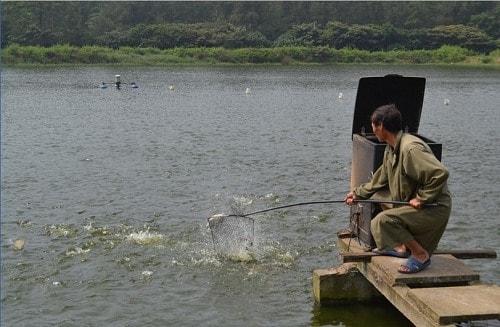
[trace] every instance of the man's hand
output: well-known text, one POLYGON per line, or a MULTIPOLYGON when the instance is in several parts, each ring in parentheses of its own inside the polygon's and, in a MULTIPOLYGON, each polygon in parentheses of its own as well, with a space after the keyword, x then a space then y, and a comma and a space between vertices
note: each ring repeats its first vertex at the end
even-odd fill
POLYGON ((421 209, 423 207, 424 203, 420 200, 418 198, 414 198, 409 201, 410 206, 411 206, 416 209, 421 209))
POLYGON ((344 202, 345 200, 346 204, 351 205, 355 204, 356 196, 353 192, 349 192, 345 198, 344 197, 344 202))

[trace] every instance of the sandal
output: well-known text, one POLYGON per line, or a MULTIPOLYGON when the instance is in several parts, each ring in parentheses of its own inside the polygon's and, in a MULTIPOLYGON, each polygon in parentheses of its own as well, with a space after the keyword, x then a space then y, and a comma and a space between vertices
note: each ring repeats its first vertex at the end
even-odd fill
POLYGON ((405 252, 399 252, 393 249, 382 251, 376 248, 371 251, 371 252, 377 254, 385 256, 390 256, 402 258, 408 258, 409 256, 409 254, 405 252))
POLYGON ((405 274, 412 274, 417 273, 423 270, 430 265, 431 261, 430 259, 429 259, 424 262, 423 263, 419 261, 412 257, 410 257, 402 266, 406 267, 410 270, 407 271, 399 269, 398 268, 398 272, 405 274))

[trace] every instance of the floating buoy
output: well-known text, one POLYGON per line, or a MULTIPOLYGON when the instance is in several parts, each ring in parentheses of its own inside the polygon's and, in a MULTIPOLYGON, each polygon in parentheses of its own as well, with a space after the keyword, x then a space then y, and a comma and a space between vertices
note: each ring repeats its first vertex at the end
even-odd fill
POLYGON ((450 103, 450 99, 444 99, 444 105, 448 106, 450 103))
POLYGON ((342 99, 343 97, 343 93, 340 92, 338 95, 338 99, 342 99))
POLYGON ((108 85, 117 89, 121 89, 122 84, 125 85, 131 84, 130 85, 130 87, 136 89, 134 88, 139 88, 139 87, 136 82, 126 83, 122 83, 121 79, 121 75, 115 75, 115 82, 102 82, 99 87, 102 89, 106 89, 108 86, 108 85))
POLYGON ((246 88, 245 93, 246 94, 248 95, 252 93, 251 92, 250 88, 246 88))
POLYGON ((115 75, 115 87, 118 89, 120 89, 121 85, 121 76, 119 75, 115 75))

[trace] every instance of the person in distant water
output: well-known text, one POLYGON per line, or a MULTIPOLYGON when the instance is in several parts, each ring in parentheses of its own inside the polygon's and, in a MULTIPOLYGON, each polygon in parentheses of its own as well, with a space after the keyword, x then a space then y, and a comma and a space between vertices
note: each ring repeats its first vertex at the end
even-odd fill
POLYGON ((437 247, 447 225, 450 216, 452 200, 447 184, 449 173, 447 169, 435 156, 427 144, 416 136, 402 132, 402 117, 395 105, 390 104, 379 107, 373 113, 370 118, 373 131, 379 141, 387 143, 384 153, 383 162, 374 174, 372 180, 357 187, 346 195, 345 202, 350 205, 356 204, 356 199, 368 199, 378 192, 388 190, 391 198, 386 200, 403 201, 409 201, 409 206, 394 206, 379 213, 371 220, 371 229, 377 248, 371 251, 384 255, 390 255, 409 259, 397 269, 401 273, 417 273, 430 265, 430 258, 437 247), (438 206, 425 206, 430 203, 438 203, 438 206))

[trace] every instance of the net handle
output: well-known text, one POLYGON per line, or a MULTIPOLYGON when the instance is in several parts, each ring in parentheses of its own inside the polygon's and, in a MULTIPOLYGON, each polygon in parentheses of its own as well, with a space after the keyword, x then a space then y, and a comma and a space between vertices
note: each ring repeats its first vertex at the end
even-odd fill
MULTIPOLYGON (((326 200, 322 201, 313 201, 296 203, 265 209, 245 214, 230 214, 226 216, 238 217, 236 216, 242 217, 246 217, 248 216, 266 212, 276 210, 297 206, 320 204, 346 203, 344 200, 326 200)), ((381 200, 371 200, 354 200, 355 203, 362 203, 383 204, 409 205, 411 204, 406 201, 381 200)), ((439 203, 428 203, 423 206, 430 207, 435 207, 439 205, 439 203)))

